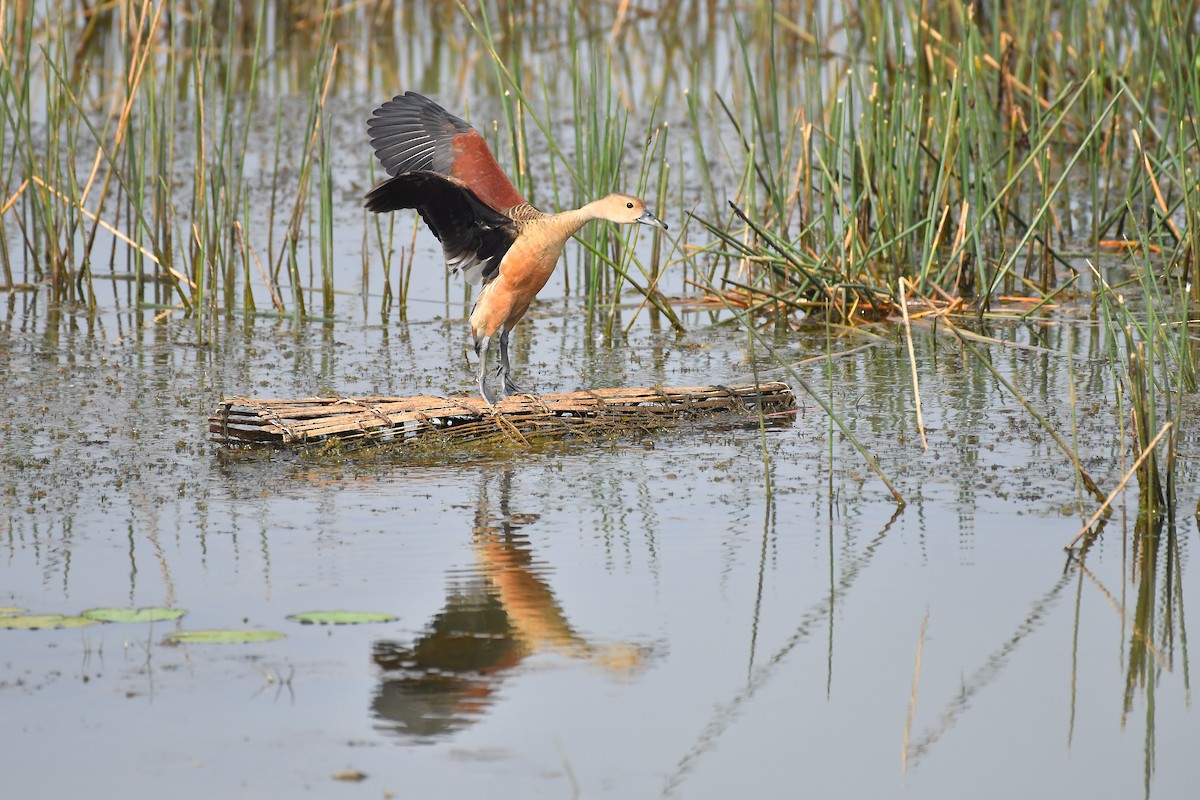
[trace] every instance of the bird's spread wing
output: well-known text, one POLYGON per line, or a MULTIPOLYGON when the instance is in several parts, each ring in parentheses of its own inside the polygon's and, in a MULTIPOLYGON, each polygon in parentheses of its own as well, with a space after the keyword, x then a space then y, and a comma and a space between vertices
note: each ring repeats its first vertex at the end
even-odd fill
POLYGON ((524 200, 500 167, 482 136, 463 120, 451 114, 428 98, 413 92, 407 92, 381 104, 368 121, 368 131, 376 154, 387 173, 392 176, 419 171, 428 171, 455 178, 467 185, 485 204, 498 211, 522 204, 524 200))
POLYGON ((488 206, 463 181, 431 171, 417 171, 398 174, 374 188, 365 196, 365 205, 368 210, 378 213, 406 208, 415 208, 442 244, 447 266, 453 272, 461 271, 469 283, 490 282, 498 272, 501 261, 515 240, 517 233, 512 219, 488 206))

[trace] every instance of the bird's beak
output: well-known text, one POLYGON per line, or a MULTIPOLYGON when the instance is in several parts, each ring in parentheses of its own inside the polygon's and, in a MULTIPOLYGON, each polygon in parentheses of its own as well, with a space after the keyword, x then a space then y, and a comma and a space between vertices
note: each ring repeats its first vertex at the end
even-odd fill
POLYGON ((655 216, 649 209, 645 209, 642 215, 637 218, 636 222, 662 228, 663 230, 667 230, 668 228, 667 224, 655 216))

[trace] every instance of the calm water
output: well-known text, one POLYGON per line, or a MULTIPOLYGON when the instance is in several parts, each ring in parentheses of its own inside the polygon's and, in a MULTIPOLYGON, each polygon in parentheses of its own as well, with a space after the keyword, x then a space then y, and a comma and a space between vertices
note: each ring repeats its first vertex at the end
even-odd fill
MULTIPOLYGON (((918 339, 930 450, 922 451, 913 425, 903 348, 893 340, 834 362, 833 399, 911 503, 903 512, 838 436, 811 403, 764 434, 752 422, 711 421, 644 439, 556 446, 529 453, 469 452, 435 464, 388 452, 334 459, 285 453, 228 452, 206 443, 206 417, 224 393, 294 396, 335 388, 347 393, 469 390, 461 321, 370 325, 231 324, 218 347, 195 347, 195 325, 174 321, 139 330, 130 316, 108 315, 104 324, 10 310, 0 349, 10 398, 4 413, 0 603, 54 614, 112 605, 171 605, 189 610, 180 623, 0 634, 7 782, 14 797, 68 796, 117 780, 141 795, 275 797, 310 791, 318 795, 724 797, 748 786, 767 797, 806 790, 823 796, 1004 796, 1016 793, 1185 796, 1200 772, 1190 752, 1198 725, 1190 702, 1186 640, 1194 518, 1150 548, 1124 501, 1081 567, 1060 549, 1081 528, 1080 497, 1064 458, 1002 389, 945 340, 918 339), (162 638, 175 628, 258 627, 286 632, 285 641, 251 646, 165 646, 162 638), (395 613, 397 623, 354 627, 304 627, 284 620, 292 612, 342 608, 395 613), (332 780, 345 769, 368 775, 361 785, 332 780), (1136 617, 1139 596, 1149 591, 1150 617, 1136 617)), ((587 340, 580 309, 554 301, 523 332, 523 356, 544 388, 743 379, 750 369, 744 334, 698 329, 678 341, 638 325, 617 348, 587 340)), ((1085 461, 1105 487, 1121 473, 1104 363, 1087 359, 1089 326, 992 329, 993 334, 1050 351, 993 348, 997 365, 1069 432, 1068 384, 1074 380, 1085 461)), ((787 345, 798 359, 826 350, 817 330, 787 345)), ((820 367, 804 368, 816 385, 829 387, 820 367)))
MULTIPOLYGON (((929 449, 921 448, 905 345, 891 324, 853 333, 811 327, 776 342, 779 353, 834 405, 909 502, 903 510, 811 399, 798 390, 799 410, 760 429, 756 420, 714 419, 646 436, 427 458, 387 450, 340 456, 227 450, 208 443, 207 417, 225 395, 473 393, 462 288, 445 284, 439 247, 426 231, 418 238, 407 322, 379 318, 381 275, 371 271, 363 307, 361 193, 369 183, 363 120, 373 101, 450 69, 439 50, 422 63, 391 64, 332 101, 339 212, 337 322, 327 325, 263 318, 204 321, 136 309, 126 282, 97 279, 98 314, 48 306, 44 292, 0 294, 0 367, 7 401, 0 411, 0 605, 70 615, 93 607, 167 605, 188 610, 180 622, 32 632, 0 630, 0 758, 6 798, 124 795, 134 797, 735 797, 1190 797, 1200 778, 1187 642, 1197 636, 1190 551, 1196 547, 1197 437, 1182 433, 1178 523, 1152 528, 1139 519, 1132 486, 1082 562, 1062 552, 1095 508, 1061 451, 1012 396, 953 339, 918 324, 915 343, 929 449), (283 641, 245 646, 167 646, 169 632, 204 628, 277 629, 283 641), (288 614, 335 608, 394 613, 395 623, 326 627, 289 623, 288 614)), ((560 273, 514 338, 517 380, 548 392, 583 387, 725 383, 787 376, 718 313, 689 311, 681 338, 630 303, 615 313, 627 336, 603 337, 603 320, 566 295, 560 273)), ((1076 447, 1101 488, 1110 492, 1130 464, 1101 331, 1081 313, 979 330, 1010 344, 984 347, 992 362, 1076 447)), ((249 159, 272 163, 274 108, 249 159)), ((677 95, 665 112, 672 125, 683 123, 677 95)), ((261 212, 269 186, 248 187, 261 212)), ((664 291, 690 291, 669 274, 664 291)))

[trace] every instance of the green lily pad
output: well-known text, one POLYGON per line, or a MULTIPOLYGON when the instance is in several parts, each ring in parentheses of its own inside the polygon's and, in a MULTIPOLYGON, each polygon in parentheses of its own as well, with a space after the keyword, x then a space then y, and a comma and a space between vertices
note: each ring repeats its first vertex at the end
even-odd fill
POLYGON ((69 628, 83 627, 98 624, 97 621, 78 616, 66 616, 54 614, 28 615, 19 614, 0 617, 0 628, 30 630, 69 628))
POLYGON ((180 631, 170 634, 165 641, 170 644, 186 644, 190 643, 205 644, 241 644, 273 641, 285 638, 284 634, 273 631, 261 630, 195 630, 191 631, 180 631))
POLYGON ((319 624, 323 625, 332 624, 336 625, 390 622, 398 618, 394 615, 376 612, 357 612, 341 610, 337 611, 319 611, 307 612, 289 615, 286 619, 307 625, 314 624, 319 624))
POLYGON ((0 617, 10 617, 22 614, 25 610, 24 608, 16 607, 0 607, 0 617))
POLYGON ((101 622, 120 623, 139 623, 174 620, 184 616, 186 610, 157 607, 147 607, 145 608, 98 608, 85 611, 81 616, 101 622))

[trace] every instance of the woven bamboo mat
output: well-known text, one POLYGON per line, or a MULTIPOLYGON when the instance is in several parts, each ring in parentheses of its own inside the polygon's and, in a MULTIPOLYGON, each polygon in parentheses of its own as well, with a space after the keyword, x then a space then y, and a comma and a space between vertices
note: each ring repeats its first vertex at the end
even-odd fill
POLYGON ((659 427, 676 418, 718 413, 746 413, 760 407, 765 414, 794 408, 795 400, 791 387, 784 383, 771 382, 754 385, 665 388, 617 388, 544 395, 521 395, 504 398, 493 408, 476 397, 315 397, 296 399, 254 399, 242 397, 225 398, 209 419, 211 440, 224 444, 292 446, 334 441, 361 442, 408 442, 431 437, 445 441, 478 439, 499 436, 519 442, 534 437, 554 436, 585 425, 593 433, 643 427, 659 427))

